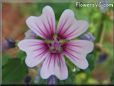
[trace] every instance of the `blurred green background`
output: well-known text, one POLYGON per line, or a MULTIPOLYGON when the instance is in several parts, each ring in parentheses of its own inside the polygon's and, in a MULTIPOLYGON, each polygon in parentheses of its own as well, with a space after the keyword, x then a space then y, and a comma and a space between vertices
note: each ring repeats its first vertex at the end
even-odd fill
POLYGON ((57 80, 57 84, 114 84, 114 70, 113 63, 114 65, 113 46, 113 28, 113 22, 114 18, 113 14, 114 12, 112 7, 105 8, 101 10, 99 7, 84 7, 76 6, 75 2, 56 2, 52 1, 50 2, 38 2, 34 3, 29 2, 19 3, 2 3, 2 43, 3 48, 2 53, 2 84, 25 84, 26 80, 24 79, 28 79, 29 83, 32 84, 46 84, 48 80, 42 80, 38 74, 36 69, 28 69, 24 62, 26 55, 24 52, 20 51, 18 47, 13 46, 12 48, 8 46, 7 39, 11 39, 16 42, 16 44, 22 39, 24 38, 24 34, 28 29, 28 28, 25 23, 26 18, 30 16, 37 16, 41 15, 42 8, 47 5, 50 5, 54 10, 56 18, 57 23, 59 19, 59 18, 64 10, 66 9, 70 9, 74 11, 76 19, 81 20, 87 20, 89 23, 89 27, 88 32, 91 32, 96 39, 94 40, 95 46, 94 51, 87 56, 87 58, 89 62, 89 67, 85 70, 81 70, 75 67, 71 62, 67 60, 67 64, 69 73, 69 76, 67 80, 61 81, 57 80))

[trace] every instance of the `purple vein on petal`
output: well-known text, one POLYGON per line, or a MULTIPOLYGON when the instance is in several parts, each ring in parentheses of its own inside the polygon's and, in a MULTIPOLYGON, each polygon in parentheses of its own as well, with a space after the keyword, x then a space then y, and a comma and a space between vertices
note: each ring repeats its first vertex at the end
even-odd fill
MULTIPOLYGON (((80 28, 78 27, 75 29, 70 33, 66 35, 66 37, 69 36, 70 37, 74 35, 74 34, 71 33, 75 32, 76 29, 78 33, 80 29, 77 30, 77 28, 80 28)), ((85 27, 87 26, 83 27, 83 28, 87 28, 85 27)))
POLYGON ((67 31, 72 25, 72 22, 64 31, 59 34, 65 34, 67 31))
MULTIPOLYGON (((42 31, 41 36, 42 34, 43 33, 43 34, 46 38, 47 37, 46 33, 45 33, 41 30, 40 26, 36 23, 36 25, 39 29, 41 31, 41 33, 42 31)), ((38 29, 37 31, 39 32, 38 29)))
POLYGON ((54 24, 53 23, 52 16, 51 18, 52 28, 50 28, 54 30, 55 28, 54 24))
POLYGON ((82 48, 81 46, 75 44, 67 43, 66 46, 72 46, 82 48))
POLYGON ((59 63, 58 61, 59 64, 58 64, 61 70, 62 68, 61 59, 62 61, 60 54, 58 55, 58 59, 59 63))
POLYGON ((77 60, 81 60, 77 57, 74 55, 65 50, 65 53, 68 55, 69 54, 69 56, 71 56, 72 59, 75 60, 73 57, 76 57, 77 60), (72 57, 72 56, 74 56, 72 57))
POLYGON ((32 51, 37 51, 43 49, 47 49, 45 46, 34 50, 32 51))
POLYGON ((61 33, 61 32, 66 23, 68 19, 67 17, 62 25, 60 25, 59 32, 57 33, 61 33))
POLYGON ((49 32, 48 29, 42 19, 41 21, 44 27, 48 34, 50 34, 50 30, 49 32))
POLYGON ((56 56, 56 54, 54 58, 53 57, 54 61, 54 66, 55 68, 55 63, 57 59, 56 56))
POLYGON ((42 53, 36 55, 35 57, 46 54, 47 52, 46 53, 47 49, 46 49, 42 51, 42 53))
POLYGON ((70 48, 67 48, 67 49, 77 53, 80 54, 82 53, 77 52, 77 51, 70 48))
POLYGON ((66 35, 65 34, 66 39, 67 37, 71 37, 73 34, 72 33, 76 31, 78 27, 76 28, 72 31, 66 35))
POLYGON ((48 69, 51 61, 52 55, 53 54, 50 54, 50 58, 49 56, 47 63, 48 65, 48 69))
MULTIPOLYGON (((42 33, 37 30, 37 29, 32 26, 30 27, 35 29, 35 30, 41 34, 42 34, 42 33)), ((34 31, 33 30, 33 32, 34 32, 34 31)), ((43 34, 43 35, 44 35, 45 34, 43 34)))
POLYGON ((46 17, 47 19, 50 31, 50 36, 53 32, 53 30, 51 24, 53 24, 52 20, 50 25, 50 23, 48 17, 46 17))
POLYGON ((44 43, 40 43, 38 44, 39 43, 35 44, 29 45, 30 47, 40 45, 44 45, 44 43))

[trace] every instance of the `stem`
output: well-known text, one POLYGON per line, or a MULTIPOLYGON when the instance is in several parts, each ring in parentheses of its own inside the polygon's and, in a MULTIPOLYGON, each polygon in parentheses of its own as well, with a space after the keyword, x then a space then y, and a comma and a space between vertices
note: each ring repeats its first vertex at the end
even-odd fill
POLYGON ((104 27, 104 23, 103 22, 105 18, 105 14, 103 12, 100 20, 99 28, 98 29, 98 33, 96 38, 96 42, 99 42, 97 43, 102 44, 104 36, 105 28, 104 27))
POLYGON ((110 81, 111 79, 111 84, 114 84, 114 67, 112 70, 112 75, 110 81))
POLYGON ((102 31, 100 37, 99 43, 102 44, 103 42, 105 29, 103 26, 102 31))

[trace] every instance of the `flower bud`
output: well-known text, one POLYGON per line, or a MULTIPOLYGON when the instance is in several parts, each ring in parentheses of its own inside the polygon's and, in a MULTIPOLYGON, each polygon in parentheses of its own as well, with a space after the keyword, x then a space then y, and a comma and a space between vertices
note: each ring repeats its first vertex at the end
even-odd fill
POLYGON ((25 32, 25 39, 35 38, 36 36, 37 35, 33 32, 31 31, 33 30, 29 30, 25 32))
POLYGON ((56 80, 57 80, 56 76, 53 75, 49 77, 48 80, 48 85, 55 85, 56 84, 56 80))
POLYGON ((93 42, 94 40, 95 42, 95 38, 91 33, 87 33, 85 34, 81 36, 80 35, 80 39, 84 40, 88 40, 93 42))
POLYGON ((31 78, 28 74, 26 77, 25 75, 24 82, 26 84, 30 84, 31 80, 31 78))
POLYGON ((107 58, 108 57, 107 53, 102 52, 102 54, 101 52, 97 61, 99 63, 100 63, 104 62, 107 58))

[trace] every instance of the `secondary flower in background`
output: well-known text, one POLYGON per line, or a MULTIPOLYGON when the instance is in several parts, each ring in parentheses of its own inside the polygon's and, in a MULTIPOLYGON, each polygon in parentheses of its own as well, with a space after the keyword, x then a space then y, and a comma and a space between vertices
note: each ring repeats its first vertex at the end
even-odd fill
POLYGON ((1 43, 2 50, 3 52, 7 50, 7 49, 14 48, 16 43, 12 38, 6 38, 2 40, 2 45, 1 43))
POLYGON ((80 35, 80 39, 86 40, 94 42, 95 41, 95 37, 90 33, 89 32, 85 34, 84 33, 81 37, 80 35))
POLYGON ((101 12, 104 13, 105 13, 108 9, 109 0, 100 0, 97 2, 100 2, 100 6, 99 7, 101 12))
POLYGON ((29 30, 25 32, 25 39, 32 39, 36 38, 36 34, 32 31, 29 29, 29 30))
POLYGON ((108 56, 109 55, 105 52, 101 52, 98 58, 97 63, 101 63, 107 60, 108 56))
POLYGON ((55 16, 53 10, 50 6, 47 6, 43 8, 43 10, 42 15, 38 17, 32 16, 27 19, 26 22, 28 26, 36 35, 41 37, 43 39, 25 39, 19 42, 18 44, 19 48, 27 53, 27 57, 26 57, 25 61, 28 67, 34 67, 41 63, 42 65, 41 69, 40 74, 43 79, 47 79, 48 78, 52 75, 54 75, 61 80, 67 79, 68 75, 68 72, 64 57, 65 56, 73 63, 78 67, 81 69, 85 69, 88 67, 88 63, 85 56, 93 50, 93 43, 87 40, 75 40, 74 38, 78 37, 79 36, 86 31, 88 27, 88 23, 85 21, 81 20, 77 20, 75 19, 73 11, 69 9, 66 9, 62 14, 58 23, 57 29, 55 26, 55 16))
POLYGON ((52 76, 49 77, 48 81, 48 85, 54 85, 56 82, 57 81, 56 77, 52 75, 52 76))

